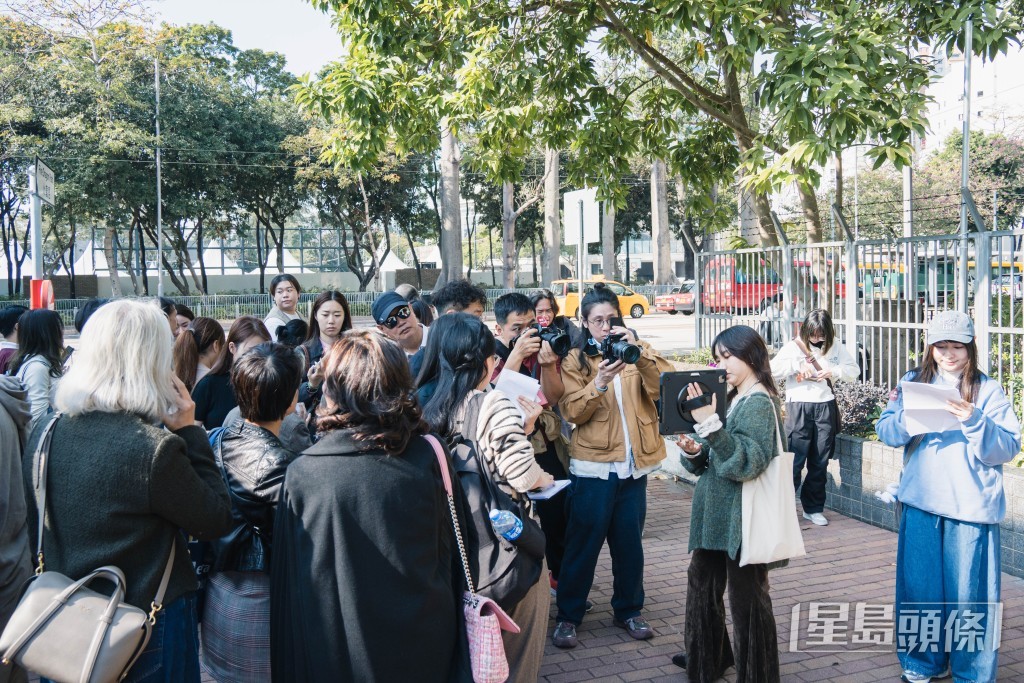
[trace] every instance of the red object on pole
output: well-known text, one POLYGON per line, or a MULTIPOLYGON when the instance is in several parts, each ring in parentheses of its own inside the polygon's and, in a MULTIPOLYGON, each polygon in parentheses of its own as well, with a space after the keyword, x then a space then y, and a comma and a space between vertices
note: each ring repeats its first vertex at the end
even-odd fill
POLYGON ((40 280, 32 279, 30 287, 30 309, 55 309, 55 298, 51 280, 40 280))

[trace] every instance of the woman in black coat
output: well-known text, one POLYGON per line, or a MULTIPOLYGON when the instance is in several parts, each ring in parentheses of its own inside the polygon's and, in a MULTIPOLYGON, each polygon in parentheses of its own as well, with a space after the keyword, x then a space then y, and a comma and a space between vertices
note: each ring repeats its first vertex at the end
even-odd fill
POLYGON ((405 354, 399 346, 374 330, 349 331, 337 342, 327 363, 320 422, 321 439, 288 467, 276 517, 271 580, 271 654, 273 681, 435 681, 468 680, 468 666, 461 615, 462 574, 446 496, 434 451, 421 435, 426 431, 415 399, 405 354))

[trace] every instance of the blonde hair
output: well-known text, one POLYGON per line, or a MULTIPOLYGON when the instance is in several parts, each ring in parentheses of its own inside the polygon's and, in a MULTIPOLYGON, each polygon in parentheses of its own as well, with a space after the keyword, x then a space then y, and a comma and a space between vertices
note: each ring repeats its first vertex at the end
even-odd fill
POLYGON ((94 411, 135 413, 157 423, 176 402, 172 379, 172 337, 169 333, 167 318, 155 299, 112 301, 100 308, 91 316, 82 330, 79 347, 74 354, 74 362, 58 386, 55 401, 57 409, 70 416, 94 411))

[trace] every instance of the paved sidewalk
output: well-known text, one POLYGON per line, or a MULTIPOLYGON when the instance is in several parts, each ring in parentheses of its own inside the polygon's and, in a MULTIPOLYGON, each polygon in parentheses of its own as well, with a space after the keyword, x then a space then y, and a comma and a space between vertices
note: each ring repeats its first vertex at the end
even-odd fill
MULTIPOLYGON (((612 624, 610 558, 604 549, 590 598, 596 605, 578 630, 580 644, 575 650, 562 651, 548 643, 540 679, 549 683, 577 681, 685 681, 685 673, 671 663, 670 656, 682 650, 686 591, 687 545, 692 487, 669 480, 651 479, 648 494, 649 505, 644 542, 646 558, 646 615, 658 635, 650 641, 637 642, 612 624)), ((901 671, 892 645, 887 652, 865 652, 839 645, 839 653, 789 651, 794 607, 803 602, 798 641, 807 641, 808 601, 850 603, 849 629, 853 630, 855 603, 893 604, 895 578, 896 534, 826 511, 831 525, 819 528, 802 519, 807 556, 771 573, 771 591, 779 637, 783 681, 863 683, 875 681, 898 681, 901 671)), ((1002 574, 1003 626, 999 676, 1000 681, 1024 680, 1024 580, 1002 574)), ((736 680, 732 668, 725 681, 736 680)))

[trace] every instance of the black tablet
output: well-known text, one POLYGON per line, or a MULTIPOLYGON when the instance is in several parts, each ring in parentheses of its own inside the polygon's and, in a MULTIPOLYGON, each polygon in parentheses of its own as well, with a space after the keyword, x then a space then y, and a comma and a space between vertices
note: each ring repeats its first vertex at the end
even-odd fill
POLYGON ((728 387, 723 369, 704 369, 700 370, 670 372, 662 373, 660 379, 660 410, 659 431, 662 436, 693 433, 696 421, 691 417, 691 409, 710 404, 712 395, 717 396, 716 411, 724 426, 726 420, 727 396, 728 387), (703 392, 697 399, 687 399, 687 386, 692 383, 698 384, 703 392))

